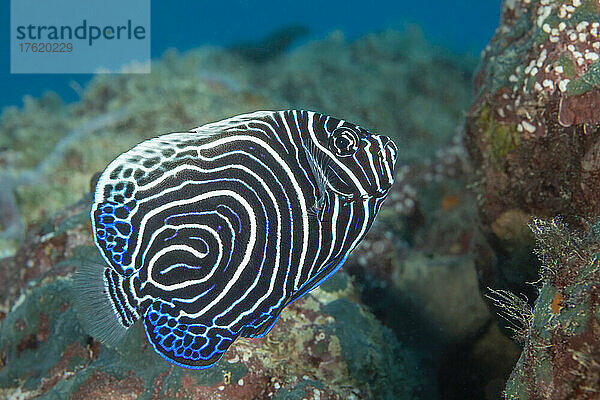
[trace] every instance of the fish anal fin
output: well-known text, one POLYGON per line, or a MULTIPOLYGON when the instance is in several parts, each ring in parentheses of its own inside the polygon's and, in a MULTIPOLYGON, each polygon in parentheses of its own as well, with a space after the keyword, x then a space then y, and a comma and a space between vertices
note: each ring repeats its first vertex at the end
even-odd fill
POLYGON ((153 302, 144 315, 144 325, 147 337, 156 352, 168 361, 181 367, 193 369, 206 369, 217 363, 238 335, 225 328, 213 326, 209 321, 203 321, 201 317, 191 323, 182 323, 178 310, 164 301, 158 299, 153 302))
POLYGON ((248 338, 261 338, 267 335, 272 329, 275 325, 283 309, 279 309, 276 313, 269 314, 265 313, 258 318, 252 323, 245 326, 241 332, 241 336, 248 338))

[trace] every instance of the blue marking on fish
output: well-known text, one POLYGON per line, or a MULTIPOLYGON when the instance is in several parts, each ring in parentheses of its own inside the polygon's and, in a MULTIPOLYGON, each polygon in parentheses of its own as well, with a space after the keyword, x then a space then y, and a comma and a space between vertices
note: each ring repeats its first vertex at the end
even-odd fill
POLYGON ((79 273, 78 286, 93 288, 82 292, 96 308, 99 300, 91 297, 101 296, 107 310, 98 310, 96 321, 87 324, 91 333, 104 341, 115 341, 137 320, 142 320, 148 340, 156 352, 175 365, 196 369, 208 368, 217 362, 237 337, 260 338, 270 331, 284 308, 322 283, 338 270, 368 230, 392 185, 397 148, 389 138, 371 133, 346 121, 308 111, 256 112, 205 125, 187 132, 167 134, 141 143, 116 158, 101 175, 96 187, 91 213, 94 240, 106 264, 97 268, 97 273, 79 273))

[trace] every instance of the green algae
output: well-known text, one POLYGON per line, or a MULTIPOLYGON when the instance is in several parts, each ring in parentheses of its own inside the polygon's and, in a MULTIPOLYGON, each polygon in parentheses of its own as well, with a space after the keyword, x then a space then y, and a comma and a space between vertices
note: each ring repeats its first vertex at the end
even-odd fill
POLYGON ((514 124, 504 124, 497 122, 493 114, 492 108, 487 103, 481 110, 478 119, 478 125, 482 131, 486 140, 490 145, 490 158, 496 163, 507 156, 508 154, 519 146, 520 142, 520 136, 514 124))
POLYGON ((574 79, 569 82, 567 86, 567 94, 571 96, 575 95, 579 95, 600 87, 600 60, 591 64, 587 70, 584 75, 577 79, 574 79))
POLYGON ((590 23, 596 22, 600 22, 600 14, 598 9, 597 0, 582 0, 580 6, 576 8, 571 17, 569 21, 573 26, 577 25, 579 22, 586 21, 590 23))
POLYGON ((564 76, 570 79, 574 77, 576 73, 574 61, 569 57, 565 55, 561 55, 557 61, 557 66, 561 66, 563 69, 564 76))
POLYGON ((597 253, 598 236, 591 230, 586 244, 581 244, 577 234, 564 227, 557 231, 549 231, 550 224, 540 224, 541 229, 536 233, 539 246, 544 246, 556 242, 560 248, 560 240, 568 240, 562 244, 564 250, 555 252, 545 259, 551 271, 542 277, 542 286, 534 305, 532 322, 528 332, 523 352, 506 386, 507 399, 524 399, 536 397, 544 393, 555 398, 568 398, 572 394, 591 386, 585 380, 595 380, 597 370, 584 370, 592 366, 583 364, 575 366, 571 362, 576 354, 583 354, 599 347, 595 322, 600 318, 597 291, 599 279, 598 270, 600 253, 597 253), (543 387, 552 387, 551 392, 544 392, 543 387), (585 369, 580 371, 576 367, 585 369))

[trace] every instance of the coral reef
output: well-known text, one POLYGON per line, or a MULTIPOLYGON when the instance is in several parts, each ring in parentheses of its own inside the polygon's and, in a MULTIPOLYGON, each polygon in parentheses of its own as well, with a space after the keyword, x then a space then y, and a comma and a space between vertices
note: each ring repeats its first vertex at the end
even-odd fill
POLYGON ((543 267, 540 272, 540 292, 533 309, 527 309, 515 304, 515 298, 497 299, 505 310, 513 310, 506 316, 516 322, 516 336, 523 340, 523 352, 506 386, 505 399, 530 399, 541 398, 564 399, 589 399, 598 398, 600 377, 600 299, 598 291, 600 287, 600 270, 598 266, 598 252, 600 248, 600 238, 597 225, 592 226, 587 237, 572 229, 559 219, 545 220, 535 219, 531 225, 537 241, 536 252, 543 267))
POLYGON ((391 331, 384 327, 363 307, 355 302, 358 296, 350 279, 342 274, 288 308, 271 334, 261 340, 239 340, 213 369, 197 372, 174 367, 149 350, 141 325, 127 336, 124 343, 115 348, 105 347, 86 335, 80 327, 73 304, 71 271, 97 251, 92 246, 87 219, 87 201, 54 217, 43 228, 29 234, 26 242, 17 254, 18 261, 7 259, 0 262, 0 272, 17 276, 10 290, 1 292, 1 300, 5 305, 0 333, 0 392, 4 397, 41 398, 103 398, 108 392, 120 397, 214 399, 275 398, 299 399, 305 397, 327 399, 396 398, 412 399, 418 397, 427 378, 421 375, 419 354, 400 345, 391 331))
POLYGON ((482 62, 476 78, 476 98, 466 121, 466 143, 477 174, 476 189, 482 226, 487 241, 478 243, 478 268, 484 287, 508 288, 534 296, 533 288, 523 283, 535 280, 539 263, 532 255, 533 237, 527 226, 531 215, 551 217, 559 214, 575 227, 581 227, 582 218, 597 216, 600 211, 600 173, 597 109, 600 97, 599 53, 600 41, 599 35, 600 11, 597 1, 585 0, 552 1, 546 0, 508 0, 503 2, 501 23, 483 54, 482 62))
POLYGON ((0 249, 0 322, 0 397, 95 398, 109 392, 113 397, 252 398, 268 397, 281 399, 322 398, 432 398, 443 392, 446 398, 495 398, 517 351, 500 336, 479 295, 469 246, 475 230, 474 200, 467 189, 468 175, 461 135, 455 135, 470 101, 472 59, 455 56, 426 42, 413 27, 404 33, 390 31, 347 42, 340 32, 257 63, 225 49, 203 48, 181 55, 171 50, 153 63, 151 75, 96 76, 74 104, 64 105, 51 93, 38 100, 27 98, 25 109, 7 108, 0 118, 0 164, 16 176, 45 168, 34 186, 14 179, 6 196, 0 196, 10 207, 2 207, 0 249), (145 339, 134 332, 122 348, 104 348, 80 330, 70 299, 73 270, 94 251, 90 242, 88 206, 89 179, 117 155, 138 142, 161 133, 188 128, 256 109, 308 108, 350 119, 369 129, 392 136, 401 149, 396 187, 368 236, 348 261, 343 272, 288 309, 275 329, 265 339, 242 341, 214 368, 202 375, 170 367, 143 346, 145 339), (501 355, 489 349, 499 343, 504 350, 501 355), (14 236, 12 226, 27 233, 14 236), (454 366, 463 361, 460 372, 454 366), (364 309, 365 302, 374 314, 364 309))

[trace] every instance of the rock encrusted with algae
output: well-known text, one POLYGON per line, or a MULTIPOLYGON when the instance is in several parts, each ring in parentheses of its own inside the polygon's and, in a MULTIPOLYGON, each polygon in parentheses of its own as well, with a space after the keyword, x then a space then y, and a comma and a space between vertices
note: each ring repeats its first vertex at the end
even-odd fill
MULTIPOLYGON (((542 264, 539 295, 532 309, 522 309, 512 317, 524 322, 517 328, 524 341, 522 354, 506 386, 505 398, 510 400, 547 398, 556 399, 597 399, 600 392, 600 267, 599 263, 600 239, 600 225, 593 225, 585 236, 571 229, 561 219, 543 220, 536 219, 531 225, 537 241, 536 252, 542 264)), ((514 302, 505 302, 505 309, 510 309, 514 302)))
POLYGON ((480 275, 491 278, 483 286, 507 286, 519 291, 526 291, 525 281, 535 279, 538 263, 530 255, 534 240, 527 226, 530 215, 551 217, 560 214, 572 225, 581 226, 581 218, 600 215, 600 140, 598 134, 600 95, 600 3, 596 0, 505 0, 502 6, 502 20, 494 36, 485 50, 476 80, 476 98, 467 118, 466 129, 467 146, 478 175, 476 185, 481 220, 491 251, 481 249, 479 260, 480 275), (498 265, 499 270, 490 270, 488 265, 498 265))
POLYGON ((238 340, 218 364, 206 371, 192 371, 172 366, 149 349, 142 329, 134 329, 117 348, 104 347, 83 332, 73 306, 72 271, 81 262, 95 253, 88 230, 87 206, 84 202, 58 215, 38 230, 29 234, 27 241, 18 252, 19 262, 7 258, 0 262, 0 269, 28 279, 15 282, 14 290, 0 293, 5 308, 0 328, 0 395, 6 398, 68 398, 88 400, 106 398, 107 393, 116 398, 252 399, 257 398, 291 399, 310 398, 319 399, 418 398, 427 379, 420 371, 420 361, 415 352, 401 346, 391 331, 384 327, 362 306, 355 301, 358 297, 350 279, 341 274, 289 307, 271 333, 261 340, 238 340))

